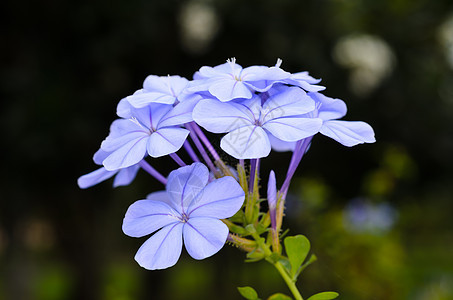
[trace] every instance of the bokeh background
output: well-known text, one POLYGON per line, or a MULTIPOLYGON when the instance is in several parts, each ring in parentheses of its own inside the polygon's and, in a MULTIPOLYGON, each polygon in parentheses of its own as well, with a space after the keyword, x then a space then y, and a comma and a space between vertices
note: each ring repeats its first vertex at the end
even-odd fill
MULTIPOLYGON (((302 163, 290 191, 286 224, 292 234, 304 233, 310 240, 319 260, 305 271, 299 285, 305 297, 323 290, 338 290, 341 299, 430 300, 453 299, 453 4, 451 0, 278 0, 106 1, 9 1, 1 3, 0 18, 1 30, 0 113, 2 162, 0 176, 0 299, 28 300, 87 299, 129 300, 140 299, 241 299, 235 287, 249 285, 256 288, 262 298, 279 291, 289 293, 276 271, 265 263, 243 264, 244 254, 229 245, 214 257, 197 262, 184 253, 176 266, 167 270, 150 272, 140 268, 132 258, 144 239, 127 238, 121 231, 122 218, 128 206, 150 192, 162 189, 159 183, 142 172, 131 186, 113 189, 111 180, 87 190, 80 190, 76 184, 77 177, 97 168, 91 160, 114 119, 117 101, 140 88, 146 75, 178 74, 189 78, 200 66, 221 64, 233 56, 243 65, 274 65, 278 57, 283 59, 282 69, 292 72, 307 70, 327 87, 325 94, 345 100, 349 109, 346 119, 366 121, 374 127, 378 143, 347 148, 322 136, 317 136, 302 163)), ((281 184, 290 155, 275 153, 263 162, 263 170, 275 169, 281 184)), ((154 162, 155 167, 165 174, 177 166, 165 158, 154 162)))

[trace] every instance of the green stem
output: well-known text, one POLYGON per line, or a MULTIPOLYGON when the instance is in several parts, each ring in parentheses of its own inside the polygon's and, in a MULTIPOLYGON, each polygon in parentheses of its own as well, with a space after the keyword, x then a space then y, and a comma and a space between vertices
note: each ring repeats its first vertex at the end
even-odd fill
MULTIPOLYGON (((275 262, 271 260, 266 259, 266 260, 274 265, 274 266, 278 271, 286 283, 293 295, 296 300, 304 300, 297 287, 295 283, 289 275, 283 266, 279 261, 275 262)), ((264 238, 262 238, 254 231, 255 232, 251 232, 252 237, 253 237, 265 254, 268 258, 271 254, 272 256, 272 252, 269 248, 269 246, 264 243, 264 238)))
POLYGON ((275 268, 277 269, 282 277, 285 281, 288 287, 296 300, 303 300, 303 298, 297 288, 295 283, 290 277, 283 266, 280 262, 275 262, 277 263, 274 263, 275 268))

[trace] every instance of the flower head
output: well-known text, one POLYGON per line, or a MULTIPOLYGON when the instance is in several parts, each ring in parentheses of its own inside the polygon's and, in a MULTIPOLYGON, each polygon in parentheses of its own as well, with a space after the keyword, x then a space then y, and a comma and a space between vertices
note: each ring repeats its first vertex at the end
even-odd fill
POLYGON ((227 63, 214 67, 202 67, 194 76, 194 80, 191 84, 189 91, 196 92, 204 92, 208 91, 211 95, 223 102, 226 102, 235 99, 243 98, 248 99, 252 98, 254 91, 264 92, 270 89, 274 83, 282 81, 290 77, 290 73, 286 72, 277 66, 272 67, 260 66, 253 66, 245 68, 236 63, 235 57, 227 61, 227 63))
POLYGON ((280 92, 271 95, 268 99, 265 92, 250 99, 240 100, 223 103, 213 99, 203 99, 195 107, 193 113, 194 120, 208 131, 215 133, 229 133, 221 139, 221 148, 226 152, 236 158, 241 159, 266 157, 270 152, 271 148, 269 134, 281 140, 288 142, 297 141, 317 133, 322 125, 321 119, 310 117, 307 113, 315 110, 315 102, 301 89, 297 87, 284 87, 280 92))
POLYGON ((245 197, 244 192, 236 180, 232 177, 227 176, 213 181, 208 184, 209 171, 202 163, 195 163, 189 166, 182 167, 170 173, 165 191, 156 192, 149 195, 146 200, 140 200, 132 204, 126 213, 123 223, 123 230, 125 234, 134 237, 140 237, 151 234, 159 230, 142 245, 135 256, 136 261, 143 267, 147 269, 163 269, 173 266, 178 260, 182 250, 183 241, 190 256, 196 259, 204 259, 218 252, 225 244, 228 234, 228 228, 220 219, 231 217, 241 208, 245 197))
POLYGON ((158 157, 173 153, 181 148, 189 133, 189 131, 179 126, 192 120, 192 109, 197 101, 184 101, 175 106, 157 103, 152 103, 142 108, 136 108, 129 106, 125 102, 121 102, 121 115, 126 118, 116 120, 112 123, 109 136, 101 143, 101 149, 109 154, 102 162, 105 168, 110 171, 128 167, 138 163, 148 154, 153 157, 158 157))

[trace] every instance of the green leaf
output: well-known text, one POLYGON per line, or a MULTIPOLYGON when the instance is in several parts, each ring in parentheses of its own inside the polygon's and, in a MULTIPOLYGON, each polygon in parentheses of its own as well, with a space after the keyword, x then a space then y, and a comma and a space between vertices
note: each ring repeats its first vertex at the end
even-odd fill
POLYGON ((308 300, 329 300, 337 298, 339 295, 338 293, 334 292, 322 292, 317 294, 316 294, 307 299, 308 300))
POLYGON ((276 294, 270 296, 267 300, 292 300, 292 298, 284 294, 280 293, 276 293, 276 294))
POLYGON ((292 236, 285 238, 284 243, 286 251, 289 261, 291 265, 291 274, 294 280, 298 270, 306 258, 310 250, 310 242, 305 236, 301 235, 292 236))
POLYGON ((297 278, 302 271, 311 264, 317 260, 317 259, 316 255, 312 254, 313 255, 310 255, 309 259, 297 270, 296 277, 297 278))
POLYGON ((245 287, 238 287, 238 290, 241 295, 245 298, 249 300, 259 300, 257 292, 252 288, 247 286, 245 287))

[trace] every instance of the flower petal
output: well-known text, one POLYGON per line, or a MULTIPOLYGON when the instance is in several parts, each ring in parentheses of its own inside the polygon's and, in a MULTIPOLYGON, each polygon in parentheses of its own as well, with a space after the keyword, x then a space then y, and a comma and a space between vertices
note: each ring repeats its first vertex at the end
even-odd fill
POLYGON ((371 143, 375 142, 374 132, 371 126, 365 122, 359 121, 349 121, 331 120, 324 123, 320 131, 320 133, 329 137, 337 141, 346 146, 350 147, 358 144, 365 143, 371 143))
POLYGON ((140 166, 138 165, 134 165, 127 168, 121 169, 115 177, 113 185, 114 187, 123 186, 129 185, 135 178, 137 173, 140 168, 140 166))
POLYGON ((147 151, 150 156, 155 157, 160 157, 177 151, 181 148, 190 131, 182 128, 174 127, 168 127, 159 129, 151 134, 148 141, 147 146, 147 151))
POLYGON ((146 153, 146 148, 148 141, 149 136, 146 134, 144 135, 142 134, 126 143, 122 146, 112 152, 103 162, 105 168, 110 171, 119 169, 129 167, 141 161, 144 157, 146 153))
POLYGON ((229 101, 233 99, 244 98, 249 99, 254 95, 247 86, 243 82, 239 80, 235 80, 234 78, 226 78, 214 81, 209 87, 209 92, 220 100, 220 101, 225 102, 229 101))
POLYGON ((184 224, 183 236, 185 246, 190 256, 198 260, 206 258, 218 252, 225 244, 229 231, 227 226, 221 221, 217 219, 197 217, 198 218, 190 218, 188 222, 184 224))
POLYGON ((244 192, 238 182, 232 176, 225 176, 210 183, 205 187, 200 197, 198 197, 193 201, 188 209, 188 213, 189 218, 198 217, 208 217, 222 219, 233 216, 242 206, 245 196, 244 192))
POLYGON ((325 121, 328 120, 337 119, 341 118, 346 115, 347 109, 346 104, 341 100, 328 97, 320 93, 308 93, 308 95, 318 103, 320 104, 320 108, 318 110, 318 117, 325 121))
POLYGON ((318 133, 322 125, 322 120, 318 118, 289 117, 287 118, 280 118, 271 120, 266 122, 262 127, 270 132, 277 138, 284 141, 290 142, 294 142, 315 134, 318 133))
POLYGON ((139 265, 148 270, 163 269, 170 267, 176 264, 181 254, 182 248, 182 235, 183 223, 179 223, 170 225, 163 228, 148 239, 139 249, 134 259, 139 263, 139 265))
POLYGON ((305 114, 314 110, 315 108, 315 104, 314 100, 309 97, 304 91, 299 88, 295 87, 291 87, 286 89, 282 92, 274 95, 269 98, 263 105, 263 111, 265 114, 263 121, 264 122, 277 118, 287 116, 292 116, 305 114))
POLYGON ((193 118, 195 122, 210 132, 217 133, 224 133, 244 126, 254 124, 254 117, 248 108, 243 105, 231 102, 225 103, 210 99, 206 99, 201 101, 194 107, 193 114, 193 118))
POLYGON ((238 128, 232 131, 223 137, 220 145, 223 150, 232 156, 238 159, 248 159, 264 157, 270 154, 271 148, 269 140, 265 131, 261 127, 253 125, 238 128))
POLYGON ((271 144, 272 150, 279 152, 294 151, 296 144, 296 142, 288 142, 280 140, 270 133, 269 132, 268 137, 269 139, 271 144))
POLYGON ((84 175, 78 178, 78 184, 81 189, 85 189, 95 185, 110 178, 115 175, 118 171, 109 171, 107 170, 103 167, 100 168, 94 171, 84 175))
POLYGON ((159 201, 163 202, 169 205, 170 206, 172 206, 169 195, 168 194, 166 190, 162 191, 153 192, 147 195, 146 199, 148 200, 159 201))
POLYGON ((192 113, 195 105, 199 102, 199 98, 195 97, 192 97, 178 104, 170 111, 164 116, 162 118, 159 123, 158 128, 178 125, 186 123, 193 121, 192 113))
POLYGON ((208 181, 209 175, 209 171, 207 167, 201 163, 194 163, 191 165, 182 167, 176 170, 171 172, 168 178, 166 189, 171 201, 172 207, 182 214, 185 213, 193 200, 205 187, 208 181))
POLYGON ((130 205, 123 220, 122 230, 127 235, 133 237, 140 237, 148 235, 161 228, 170 224, 180 222, 180 214, 173 209, 165 202, 152 200, 139 200, 130 205))

